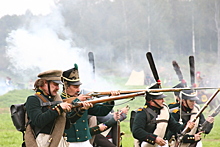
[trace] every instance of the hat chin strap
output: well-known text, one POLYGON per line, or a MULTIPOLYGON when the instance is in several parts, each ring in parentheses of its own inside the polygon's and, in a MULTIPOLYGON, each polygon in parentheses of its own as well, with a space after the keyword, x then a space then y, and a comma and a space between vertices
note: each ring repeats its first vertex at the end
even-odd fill
POLYGON ((51 91, 50 88, 50 82, 52 81, 48 80, 47 82, 48 84, 48 88, 49 96, 52 97, 51 91))
POLYGON ((187 100, 185 100, 185 101, 187 108, 191 109, 188 104, 187 100))
POLYGON ((182 99, 183 101, 182 97, 182 93, 179 97, 180 109, 179 108, 180 114, 179 123, 182 124, 183 124, 182 115, 182 99))
POLYGON ((164 108, 158 104, 153 98, 152 100, 159 108, 160 109, 164 108))

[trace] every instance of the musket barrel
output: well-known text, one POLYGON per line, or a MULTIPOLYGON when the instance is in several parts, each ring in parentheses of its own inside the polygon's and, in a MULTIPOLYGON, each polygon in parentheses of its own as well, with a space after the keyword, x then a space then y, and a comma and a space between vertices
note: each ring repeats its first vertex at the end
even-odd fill
MULTIPOLYGON (((148 93, 153 92, 178 92, 184 90, 191 90, 189 89, 197 90, 212 89, 219 89, 216 87, 198 87, 194 88, 169 88, 153 89, 145 89, 129 90, 117 90, 122 94, 126 94, 140 92, 150 92, 148 93)), ((96 91, 92 92, 91 92, 85 95, 93 96, 104 95, 110 95, 111 93, 111 91, 95 92, 96 91)))
MULTIPOLYGON (((88 102, 93 104, 106 102, 109 101, 124 99, 138 96, 143 95, 146 93, 144 92, 137 92, 139 93, 134 93, 123 95, 114 96, 108 97, 104 97, 91 100, 83 101, 86 102, 88 102)), ((82 106, 82 104, 83 102, 78 102, 74 104, 73 107, 74 109, 74 107, 78 107, 82 106)))
POLYGON ((212 94, 212 95, 200 110, 196 116, 193 120, 194 123, 196 120, 200 115, 208 106, 211 102, 216 96, 219 92, 220 90, 220 89, 217 89, 215 93, 212 94))

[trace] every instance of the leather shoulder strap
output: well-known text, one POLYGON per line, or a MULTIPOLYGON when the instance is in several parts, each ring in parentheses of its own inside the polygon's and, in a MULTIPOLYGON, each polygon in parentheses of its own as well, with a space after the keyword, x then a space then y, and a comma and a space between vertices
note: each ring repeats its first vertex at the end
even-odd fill
POLYGON ((39 97, 43 102, 48 102, 42 95, 35 93, 35 95, 39 97))
POLYGON ((146 112, 147 118, 147 125, 149 122, 150 124, 152 120, 151 119, 150 114, 154 117, 153 120, 157 120, 156 119, 157 114, 150 108, 146 107, 148 108, 144 108, 142 109, 146 112))
POLYGON ((43 107, 47 106, 50 107, 51 105, 55 105, 62 102, 63 101, 51 101, 53 102, 48 101, 45 97, 40 94, 36 93, 35 96, 37 96, 41 101, 41 106, 43 107))

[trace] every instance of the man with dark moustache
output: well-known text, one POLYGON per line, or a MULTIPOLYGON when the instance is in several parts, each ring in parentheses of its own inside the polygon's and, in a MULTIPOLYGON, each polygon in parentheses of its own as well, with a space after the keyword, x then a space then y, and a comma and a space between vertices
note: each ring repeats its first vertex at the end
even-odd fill
MULTIPOLYGON (((25 143, 27 147, 46 146, 55 146, 59 147, 62 143, 66 143, 63 137, 64 129, 66 127, 68 127, 70 122, 74 123, 79 117, 75 115, 75 111, 71 111, 72 105, 68 103, 62 101, 62 100, 58 93, 59 88, 59 84, 62 84, 61 80, 62 70, 50 70, 41 73, 37 76, 40 78, 36 80, 34 84, 34 88, 35 94, 28 97, 26 103, 26 110, 29 124, 26 130, 25 137, 25 143)), ((85 104, 85 109, 89 109, 89 104, 85 104)), ((81 112, 81 109, 76 110, 81 112)))
MULTIPOLYGON (((81 147, 83 146, 92 147, 92 146, 89 141, 92 137, 91 138, 90 130, 88 126, 88 115, 103 116, 107 115, 112 109, 114 106, 114 101, 110 102, 107 102, 102 105, 95 104, 94 106, 85 111, 82 115, 78 114, 81 118, 76 121, 76 122, 72 124, 70 128, 65 130, 65 132, 67 136, 67 140, 70 144, 70 147, 76 147, 80 146, 81 147)), ((62 99, 65 99, 71 97, 78 97, 73 101, 76 102, 81 101, 85 101, 91 98, 90 96, 87 96, 83 94, 79 94, 80 90, 80 86, 82 83, 80 82, 78 70, 78 66, 76 63, 73 68, 63 72, 63 81, 64 83, 62 95, 61 94, 62 99)), ((110 95, 117 95, 119 94, 115 92, 110 95)), ((94 129, 97 130, 98 132, 98 129, 94 129)))

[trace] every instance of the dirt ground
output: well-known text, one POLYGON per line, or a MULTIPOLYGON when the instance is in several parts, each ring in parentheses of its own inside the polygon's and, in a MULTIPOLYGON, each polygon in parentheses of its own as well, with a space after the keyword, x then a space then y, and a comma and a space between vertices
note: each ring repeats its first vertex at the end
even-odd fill
POLYGON ((9 113, 9 111, 10 113, 9 108, 0 108, 0 114, 5 113, 9 113))

